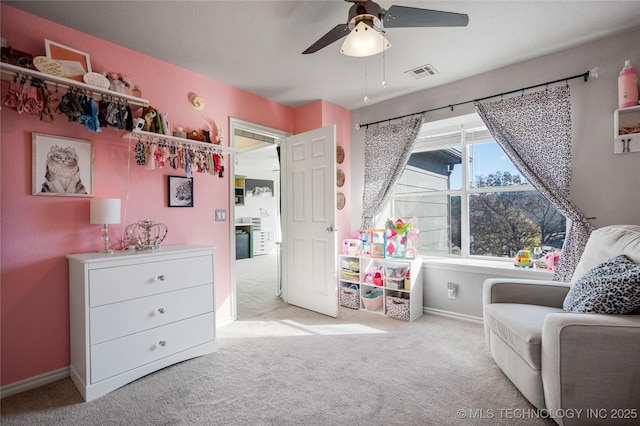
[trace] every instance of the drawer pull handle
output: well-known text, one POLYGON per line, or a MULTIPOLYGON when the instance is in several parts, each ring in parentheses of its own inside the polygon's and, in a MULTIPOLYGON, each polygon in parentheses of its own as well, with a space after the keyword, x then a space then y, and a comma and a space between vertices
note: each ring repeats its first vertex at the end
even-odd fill
POLYGON ((157 310, 160 314, 164 314, 166 311, 164 307, 161 307, 157 310))
POLYGON ((164 281, 166 277, 164 276, 166 275, 160 275, 156 277, 156 280, 163 281, 164 281))
POLYGON ((162 347, 164 347, 166 345, 166 341, 164 340, 162 340, 158 342, 158 345, 162 347))

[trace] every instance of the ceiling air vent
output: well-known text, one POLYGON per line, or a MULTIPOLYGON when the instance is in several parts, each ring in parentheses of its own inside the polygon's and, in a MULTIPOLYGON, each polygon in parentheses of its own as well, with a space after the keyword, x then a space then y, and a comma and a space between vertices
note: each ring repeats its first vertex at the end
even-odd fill
POLYGON ((416 79, 421 79, 425 77, 432 76, 438 74, 438 72, 431 64, 427 64, 404 72, 407 74, 416 79))

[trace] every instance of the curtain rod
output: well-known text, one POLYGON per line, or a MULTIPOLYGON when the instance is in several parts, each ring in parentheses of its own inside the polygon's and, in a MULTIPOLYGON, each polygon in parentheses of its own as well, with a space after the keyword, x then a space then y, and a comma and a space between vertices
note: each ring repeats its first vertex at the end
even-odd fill
POLYGON ((394 120, 427 113, 443 109, 449 108, 453 111, 454 107, 493 98, 520 92, 527 90, 561 82, 567 82, 574 79, 581 78, 586 82, 590 76, 594 77, 598 77, 599 73, 599 68, 596 67, 584 73, 547 82, 526 87, 519 89, 488 96, 481 98, 466 101, 430 109, 419 112, 407 114, 391 118, 363 124, 356 124, 356 128, 357 130, 363 127, 367 128, 371 125, 373 125, 394 120))

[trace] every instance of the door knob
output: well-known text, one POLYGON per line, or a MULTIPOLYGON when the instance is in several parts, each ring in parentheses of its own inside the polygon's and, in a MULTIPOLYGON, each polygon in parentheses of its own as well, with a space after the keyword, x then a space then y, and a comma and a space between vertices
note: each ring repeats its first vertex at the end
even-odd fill
POLYGON ((333 226, 330 226, 326 228, 326 233, 329 234, 335 232, 337 232, 337 229, 334 229, 333 226))

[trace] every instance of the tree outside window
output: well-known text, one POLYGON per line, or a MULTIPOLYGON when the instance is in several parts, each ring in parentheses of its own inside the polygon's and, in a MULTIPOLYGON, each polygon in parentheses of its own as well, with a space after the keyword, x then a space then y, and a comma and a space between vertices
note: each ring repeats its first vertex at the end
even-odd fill
POLYGON ((415 245, 421 254, 476 256, 514 258, 518 250, 540 247, 549 250, 562 248, 565 232, 565 218, 523 178, 484 126, 465 129, 462 125, 459 131, 418 136, 413 154, 397 186, 391 202, 392 216, 405 218, 418 217, 421 238, 415 245))

